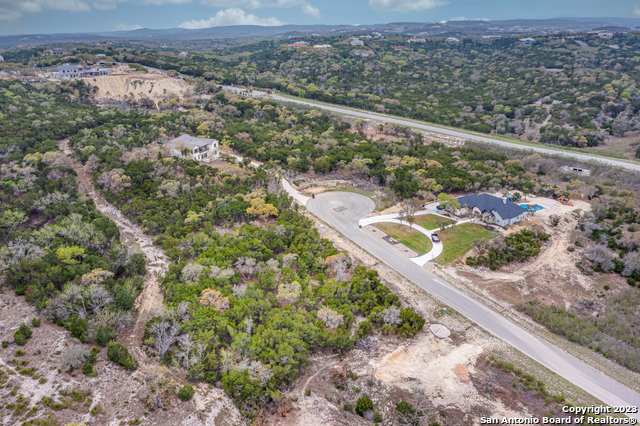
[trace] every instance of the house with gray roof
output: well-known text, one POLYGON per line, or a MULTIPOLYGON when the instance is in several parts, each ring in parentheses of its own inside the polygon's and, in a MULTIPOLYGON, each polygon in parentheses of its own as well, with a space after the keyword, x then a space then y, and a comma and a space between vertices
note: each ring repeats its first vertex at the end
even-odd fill
POLYGON ((461 197, 456 200, 460 203, 462 213, 463 211, 471 211, 476 214, 490 213, 494 218, 495 223, 500 226, 513 225, 524 219, 527 209, 524 208, 512 202, 506 197, 501 198, 486 194, 475 194, 461 197))
POLYGON ((219 142, 217 139, 199 138, 184 134, 166 143, 171 155, 177 157, 184 158, 184 149, 188 150, 191 158, 197 161, 209 162, 213 159, 219 158, 219 142))

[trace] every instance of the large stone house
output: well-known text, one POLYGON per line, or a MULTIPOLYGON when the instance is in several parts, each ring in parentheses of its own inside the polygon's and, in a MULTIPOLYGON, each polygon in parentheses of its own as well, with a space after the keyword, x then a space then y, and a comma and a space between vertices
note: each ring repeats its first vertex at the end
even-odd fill
POLYGON ((199 138, 184 134, 164 144, 170 149, 170 154, 177 157, 184 158, 183 152, 186 148, 189 151, 191 158, 197 161, 209 162, 213 159, 219 158, 219 141, 215 139, 199 138))
POLYGON ((103 67, 94 68, 89 66, 73 65, 66 64, 61 66, 57 66, 57 71, 53 72, 53 78, 64 80, 87 77, 91 77, 107 75, 111 75, 111 70, 108 68, 101 68, 103 67))
POLYGON ((470 195, 461 197, 457 199, 461 207, 457 213, 465 213, 470 211, 478 215, 488 213, 492 215, 496 224, 502 226, 513 225, 524 219, 527 209, 524 208, 508 200, 507 197, 500 198, 487 194, 479 194, 477 195, 470 195))

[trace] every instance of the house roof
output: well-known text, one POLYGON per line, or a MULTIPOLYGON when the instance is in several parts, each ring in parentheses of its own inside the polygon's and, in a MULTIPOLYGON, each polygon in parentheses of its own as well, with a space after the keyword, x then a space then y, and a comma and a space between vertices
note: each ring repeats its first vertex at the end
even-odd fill
POLYGON ((188 148, 193 149, 197 147, 202 147, 218 141, 216 139, 198 138, 185 134, 184 134, 166 143, 166 145, 170 147, 176 147, 182 145, 188 148))
POLYGON ((487 194, 475 194, 461 197, 457 199, 461 206, 467 205, 468 207, 472 209, 477 207, 481 212, 490 212, 494 210, 504 219, 508 219, 513 218, 527 211, 526 209, 508 200, 505 202, 500 198, 487 194))
POLYGON ((308 46, 306 44, 298 43, 294 43, 287 45, 290 47, 304 47, 308 46))

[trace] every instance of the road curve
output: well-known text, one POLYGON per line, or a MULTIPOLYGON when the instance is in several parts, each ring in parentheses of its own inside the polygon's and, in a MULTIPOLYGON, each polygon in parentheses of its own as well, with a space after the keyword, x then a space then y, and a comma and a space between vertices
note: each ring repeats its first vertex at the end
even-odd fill
MULTIPOLYGON (((623 168, 634 171, 640 171, 640 165, 622 161, 566 151, 561 151, 535 146, 527 146, 511 142, 503 141, 487 137, 446 128, 430 125, 382 114, 371 113, 360 110, 356 110, 330 105, 311 102, 293 98, 288 98, 277 95, 269 95, 269 98, 279 101, 286 102, 290 102, 343 114, 395 124, 437 133, 453 136, 476 141, 500 145, 509 148, 532 151, 545 154, 562 156, 572 158, 583 161, 595 161, 604 164, 623 168)), ((230 91, 238 93, 243 93, 245 89, 237 87, 223 86, 224 90, 230 91)), ((255 97, 260 97, 267 96, 266 93, 255 90, 248 95, 255 97)))
MULTIPOLYGON (((567 380, 610 406, 640 406, 640 395, 632 390, 524 329, 480 303, 446 284, 435 276, 394 250, 390 249, 358 226, 359 220, 374 210, 374 202, 369 198, 356 194, 344 192, 330 192, 317 195, 306 203, 308 210, 389 266, 445 303, 494 335, 504 340, 525 354, 567 380)), ((640 420, 640 413, 628 415, 640 420)))

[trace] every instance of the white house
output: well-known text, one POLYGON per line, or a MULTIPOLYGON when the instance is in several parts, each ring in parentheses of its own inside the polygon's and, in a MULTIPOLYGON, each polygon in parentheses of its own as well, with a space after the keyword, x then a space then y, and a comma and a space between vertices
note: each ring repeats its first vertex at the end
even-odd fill
POLYGON ((326 49, 330 49, 331 47, 331 45, 325 44, 321 45, 314 45, 313 47, 316 49, 322 49, 322 50, 326 49))
POLYGON ((57 72, 53 73, 54 78, 65 79, 79 78, 83 76, 84 68, 80 65, 72 65, 66 64, 61 66, 57 66, 57 72))
POLYGON ((444 41, 451 44, 455 44, 459 43, 459 39, 458 39, 454 37, 449 37, 444 41))
POLYGON ((524 219, 527 209, 524 208, 512 202, 506 197, 500 198, 487 194, 480 194, 476 195, 470 195, 461 197, 457 199, 461 206, 458 213, 463 213, 467 211, 471 211, 476 214, 489 213, 493 216, 494 220, 497 225, 503 226, 516 224, 520 221, 524 219))
POLYGON ((421 37, 412 37, 408 39, 407 42, 412 43, 426 43, 426 39, 421 37))
POLYGON ((362 40, 356 39, 351 39, 350 41, 350 45, 355 46, 364 46, 364 42, 362 40))
POLYGON ((0 62, 4 62, 4 59, 2 55, 0 55, 0 62))
POLYGON ((219 141, 215 139, 199 138, 184 134, 166 143, 166 145, 170 150, 171 155, 177 157, 184 158, 183 151, 186 149, 190 151, 191 158, 198 161, 209 162, 213 159, 219 158, 219 141))
POLYGON ((107 75, 111 75, 111 70, 108 68, 101 68, 103 67, 93 68, 88 66, 84 67, 80 65, 72 65, 66 64, 61 66, 57 66, 57 71, 52 73, 54 78, 64 80, 87 77, 91 77, 107 75))
POLYGON ((534 44, 535 42, 536 44, 536 40, 530 37, 522 39, 519 39, 519 41, 525 45, 529 45, 529 46, 534 44))

